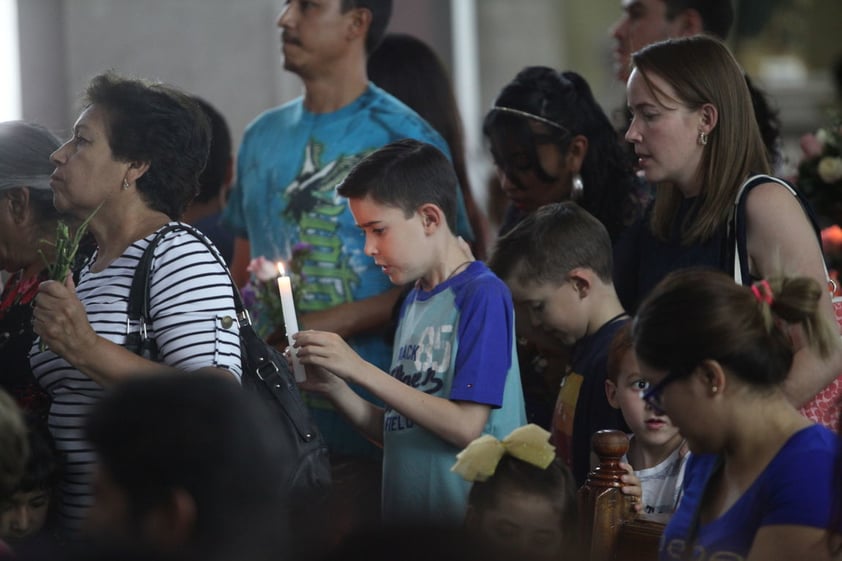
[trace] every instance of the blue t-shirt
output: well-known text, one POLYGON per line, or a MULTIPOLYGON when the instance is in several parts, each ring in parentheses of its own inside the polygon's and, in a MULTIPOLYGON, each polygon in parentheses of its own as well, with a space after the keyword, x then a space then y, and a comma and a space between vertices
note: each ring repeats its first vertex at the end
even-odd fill
MULTIPOLYGON (((449 156, 447 145, 433 128, 405 105, 373 84, 369 84, 365 93, 348 105, 332 113, 314 114, 304 108, 303 97, 263 113, 246 130, 237 158, 237 179, 222 218, 236 235, 249 239, 252 257, 262 256, 272 261, 289 261, 296 243, 309 244, 312 250, 301 271, 306 281, 295 287, 299 314, 328 309, 343 303, 365 299, 380 294, 391 287, 390 281, 364 252, 364 237, 354 221, 346 200, 336 194, 335 189, 354 165, 371 152, 397 139, 412 138, 432 144, 449 156)), ((379 457, 379 450, 362 437, 335 412, 326 400, 308 395, 314 417, 333 453, 379 457)), ((391 345, 379 333, 353 337, 348 342, 364 359, 385 370, 390 365, 391 345)), ((460 191, 456 231, 467 239, 473 239, 460 191)), ((375 401, 372 396, 354 388, 365 397, 375 401)))
MULTIPOLYGON (((450 400, 475 402, 491 406, 489 418, 483 432, 501 439, 526 422, 524 403, 515 348, 513 304, 508 288, 481 262, 475 261, 465 271, 427 291, 416 288, 409 293, 402 308, 397 331, 391 375, 425 393, 450 400)), ((450 471, 460 450, 388 406, 384 418, 383 517, 385 523, 417 522, 460 525, 464 519, 470 483, 450 471)))
POLYGON ((686 467, 683 496, 662 537, 660 555, 662 561, 689 559, 700 561, 719 559, 739 561, 747 557, 757 532, 762 526, 795 525, 825 529, 831 526, 834 491, 835 466, 839 455, 840 441, 834 433, 819 425, 812 425, 793 434, 764 470, 736 502, 722 516, 698 528, 692 554, 688 556, 684 555, 694 518, 708 479, 717 467, 718 457, 710 454, 698 455, 692 453, 686 467))

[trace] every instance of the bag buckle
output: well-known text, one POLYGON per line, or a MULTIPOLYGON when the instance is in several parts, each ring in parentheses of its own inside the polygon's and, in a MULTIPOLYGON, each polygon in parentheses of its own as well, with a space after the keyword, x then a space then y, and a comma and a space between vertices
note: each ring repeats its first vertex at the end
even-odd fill
MULTIPOLYGON (((141 318, 137 321, 138 327, 137 331, 140 335, 142 340, 148 339, 147 328, 146 322, 141 318)), ((126 335, 128 336, 135 331, 131 330, 132 324, 131 319, 127 317, 126 322, 126 335)))
POLYGON ((247 309, 243 309, 242 312, 238 312, 237 315, 238 323, 241 328, 248 325, 252 325, 251 317, 247 309))
POLYGON ((256 374, 257 374, 261 381, 265 381, 269 376, 279 373, 279 368, 270 359, 267 363, 265 357, 260 357, 258 360, 265 363, 264 364, 258 365, 255 369, 256 374))

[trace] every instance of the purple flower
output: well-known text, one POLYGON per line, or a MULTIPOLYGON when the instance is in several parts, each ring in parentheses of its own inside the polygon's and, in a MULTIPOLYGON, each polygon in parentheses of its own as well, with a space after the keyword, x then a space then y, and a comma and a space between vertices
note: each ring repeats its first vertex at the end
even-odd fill
POLYGON ((304 242, 298 242, 293 245, 291 250, 293 258, 297 257, 300 254, 305 254, 305 255, 309 253, 313 250, 313 246, 311 244, 304 242))
POLYGON ((251 283, 247 283, 241 290, 241 294, 243 301, 244 306, 248 309, 253 309, 253 308, 257 301, 257 294, 255 288, 251 283))

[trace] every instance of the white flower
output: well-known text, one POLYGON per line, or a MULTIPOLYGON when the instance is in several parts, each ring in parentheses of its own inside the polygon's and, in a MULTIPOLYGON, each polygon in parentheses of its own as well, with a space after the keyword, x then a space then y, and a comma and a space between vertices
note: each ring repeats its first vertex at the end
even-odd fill
POLYGON ((260 256, 252 260, 248 265, 247 270, 252 273, 260 282, 270 282, 276 279, 279 275, 277 267, 273 262, 266 259, 262 256, 260 256))
POLYGON ((815 136, 822 149, 829 141, 832 143, 832 138, 829 132, 825 128, 821 128, 817 130, 815 136))
POLYGON ((818 174, 824 183, 830 184, 834 183, 842 179, 842 158, 838 157, 824 157, 819 162, 817 170, 818 174))

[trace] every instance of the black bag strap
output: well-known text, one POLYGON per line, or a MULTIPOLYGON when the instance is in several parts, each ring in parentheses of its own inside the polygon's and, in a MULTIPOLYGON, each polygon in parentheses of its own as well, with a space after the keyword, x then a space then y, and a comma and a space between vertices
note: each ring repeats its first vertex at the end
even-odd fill
POLYGON ((163 237, 170 232, 181 230, 191 234, 206 246, 228 276, 231 283, 236 314, 241 327, 244 323, 251 325, 250 317, 235 283, 225 262, 203 234, 190 225, 179 223, 171 223, 160 229, 145 250, 136 268, 131 287, 128 306, 128 322, 139 323, 141 330, 145 335, 146 327, 150 322, 150 303, 151 267, 155 249, 163 237))
MULTIPOLYGON (((247 367, 245 360, 246 356, 254 361, 253 367, 257 376, 277 401, 282 404, 287 404, 289 400, 284 396, 284 392, 297 391, 296 384, 286 364, 277 364, 272 359, 266 345, 254 330, 251 319, 226 263, 202 233, 190 225, 179 223, 171 223, 160 229, 144 251, 135 271, 129 295, 127 331, 133 322, 139 325, 139 330, 128 332, 125 346, 137 354, 148 357, 142 353, 156 348, 154 342, 148 337, 146 326, 151 323, 150 302, 151 268, 155 248, 164 236, 173 231, 182 230, 191 234, 206 246, 229 277, 240 334, 244 374, 247 367)), ((286 406, 284 410, 303 440, 307 441, 313 438, 313 431, 308 427, 309 419, 306 409, 293 412, 286 406)))
POLYGON ((736 281, 744 285, 750 284, 749 261, 747 243, 746 197, 751 190, 761 184, 768 183, 776 183, 789 190, 792 195, 798 200, 816 234, 819 244, 821 244, 821 231, 816 217, 810 204, 799 190, 793 185, 786 181, 776 177, 763 174, 759 174, 751 177, 745 181, 738 191, 734 204, 735 208, 730 225, 728 235, 729 250, 731 251, 732 274, 736 281))

